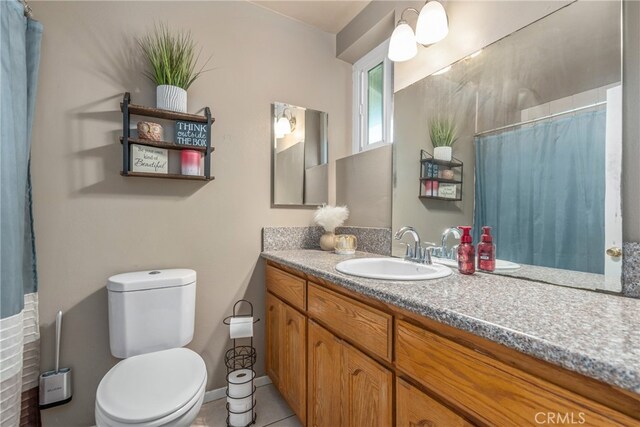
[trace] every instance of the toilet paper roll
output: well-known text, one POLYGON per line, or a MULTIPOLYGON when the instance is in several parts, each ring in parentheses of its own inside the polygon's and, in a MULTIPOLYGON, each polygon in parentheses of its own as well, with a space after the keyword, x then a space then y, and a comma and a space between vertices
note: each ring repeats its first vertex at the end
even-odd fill
POLYGON ((232 317, 230 320, 230 339, 244 338, 253 337, 253 317, 232 317))
POLYGON ((230 412, 241 413, 251 410, 252 406, 252 396, 250 396, 240 399, 236 399, 231 397, 227 397, 228 407, 230 412))
POLYGON ((231 372, 227 377, 228 385, 228 396, 232 398, 244 398, 252 393, 252 386, 254 382, 250 381, 254 378, 255 374, 251 369, 239 369, 231 372))
POLYGON ((250 424, 252 420, 252 410, 244 413, 239 414, 229 413, 229 422, 230 426, 235 427, 244 427, 250 424))

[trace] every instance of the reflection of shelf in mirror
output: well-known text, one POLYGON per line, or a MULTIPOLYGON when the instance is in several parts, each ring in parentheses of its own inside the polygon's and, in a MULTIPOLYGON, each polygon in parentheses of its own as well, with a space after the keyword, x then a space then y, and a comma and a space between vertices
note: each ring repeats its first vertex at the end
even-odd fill
POLYGON ((136 177, 153 178, 176 179, 185 180, 206 181, 213 180, 214 177, 207 178, 207 177, 199 175, 197 176, 174 174, 146 173, 147 172, 129 172, 125 175, 122 171, 120 175, 127 177, 136 177))
POLYGON ((421 163, 427 163, 436 164, 441 166, 454 167, 459 167, 463 166, 463 162, 453 161, 448 161, 440 160, 432 158, 426 158, 428 159, 423 159, 422 158, 421 163))
MULTIPOLYGON (((168 149, 181 150, 193 150, 198 151, 205 152, 207 147, 200 146, 184 145, 180 145, 172 142, 164 141, 155 141, 143 139, 129 138, 129 144, 135 144, 142 145, 168 149)), ((120 143, 122 144, 124 138, 120 137, 120 143)), ((216 149, 212 146, 211 149, 213 151, 216 149)))
POLYGON ((462 198, 447 198, 443 197, 433 196, 420 195, 419 198, 422 199, 428 199, 446 201, 462 201, 462 198))
POLYGON ((462 180, 455 180, 440 178, 435 177, 431 178, 420 177, 421 182, 422 181, 433 181, 441 183, 461 184, 462 184, 462 180))

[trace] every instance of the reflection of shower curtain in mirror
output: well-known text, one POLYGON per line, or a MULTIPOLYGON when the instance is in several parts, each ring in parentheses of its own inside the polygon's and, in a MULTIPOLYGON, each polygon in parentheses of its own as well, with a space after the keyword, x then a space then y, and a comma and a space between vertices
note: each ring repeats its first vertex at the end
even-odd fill
POLYGON ((474 232, 477 240, 482 224, 493 227, 498 258, 526 264, 597 273, 603 273, 604 266, 605 121, 606 110, 581 113, 539 122, 534 125, 476 138, 476 166, 474 232))

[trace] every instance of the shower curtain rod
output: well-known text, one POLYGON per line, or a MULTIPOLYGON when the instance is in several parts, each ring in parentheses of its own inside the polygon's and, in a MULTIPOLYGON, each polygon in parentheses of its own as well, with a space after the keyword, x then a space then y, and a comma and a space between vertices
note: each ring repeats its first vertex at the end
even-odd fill
POLYGON ((576 108, 562 112, 552 114, 538 118, 525 121, 500 127, 485 131, 477 133, 473 136, 475 137, 508 129, 545 120, 563 115, 574 113, 582 110, 596 107, 607 104, 607 101, 602 101, 596 103, 581 107, 576 108))
POLYGON ((32 9, 26 0, 18 0, 21 2, 24 7, 24 16, 28 17, 29 18, 33 18, 33 13, 32 9))

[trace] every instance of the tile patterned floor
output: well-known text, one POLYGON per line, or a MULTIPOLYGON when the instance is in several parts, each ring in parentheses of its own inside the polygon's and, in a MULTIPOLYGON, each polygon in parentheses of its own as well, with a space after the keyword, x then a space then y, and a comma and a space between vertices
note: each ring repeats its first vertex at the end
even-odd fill
MULTIPOLYGON (((268 384, 257 388, 256 393, 256 409, 257 417, 255 427, 301 427, 301 424, 278 392, 272 384, 268 384)), ((203 405, 192 427, 225 427, 227 414, 226 407, 226 399, 222 398, 203 405)))

